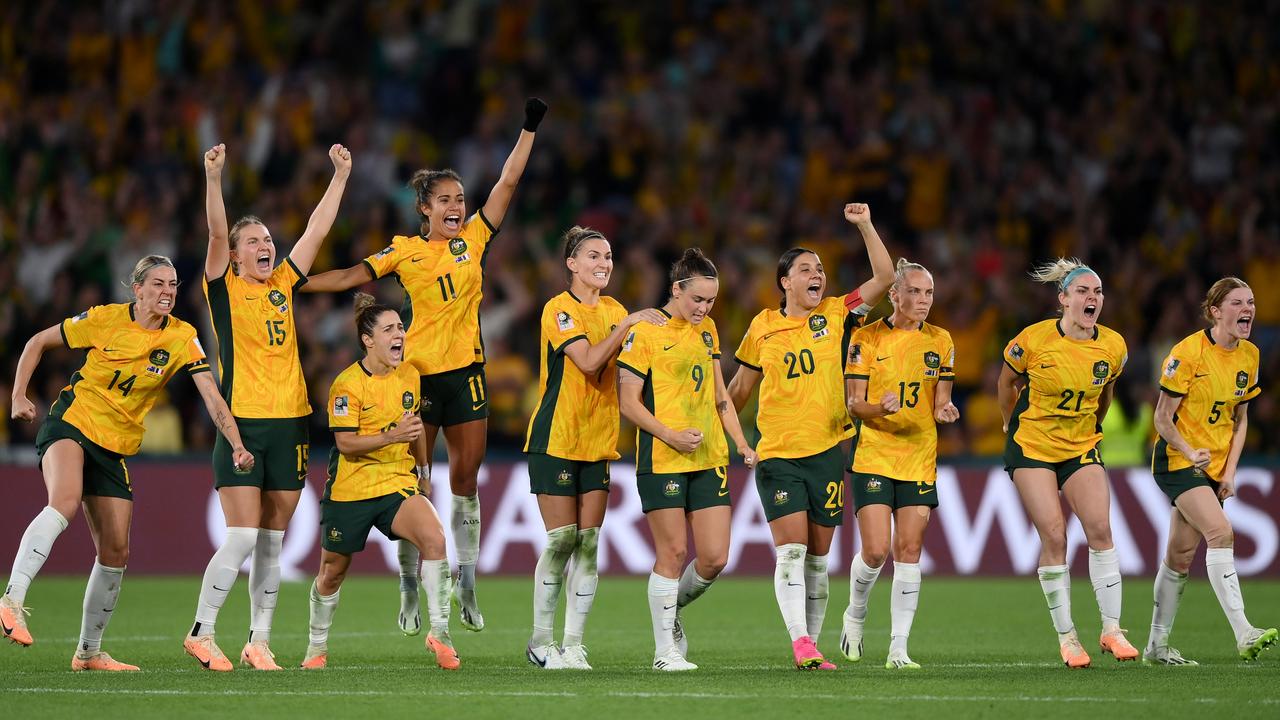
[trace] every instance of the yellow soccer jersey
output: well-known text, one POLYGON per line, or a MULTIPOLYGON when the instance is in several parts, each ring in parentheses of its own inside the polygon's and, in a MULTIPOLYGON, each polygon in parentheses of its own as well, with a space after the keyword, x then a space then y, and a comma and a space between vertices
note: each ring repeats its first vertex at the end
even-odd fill
POLYGON ((867 380, 865 400, 876 404, 887 393, 896 393, 902 408, 895 414, 862 421, 852 464, 853 472, 880 475, 898 480, 932 483, 936 481, 937 438, 934 404, 938 382, 954 380, 955 349, 950 334, 944 329, 925 323, 912 330, 895 328, 888 317, 855 331, 850 341, 846 378, 867 380))
POLYGON ((1027 378, 1027 385, 1019 394, 1009 425, 1011 436, 1026 457, 1046 462, 1058 462, 1080 457, 1097 445, 1103 436, 1096 415, 1099 397, 1105 388, 1120 375, 1127 360, 1127 349, 1124 339, 1116 332, 1100 325, 1096 326, 1093 337, 1085 340, 1075 340, 1064 335, 1056 318, 1030 325, 1005 346, 1004 360, 1013 370, 1027 378))
POLYGON ((72 349, 88 348, 85 363, 72 376, 70 385, 63 389, 49 414, 74 426, 95 443, 108 450, 127 456, 137 452, 144 433, 143 419, 157 400, 160 391, 180 368, 191 374, 210 371, 195 328, 173 316, 163 319, 160 329, 148 330, 134 322, 134 304, 95 306, 77 316, 63 321, 60 327, 64 343, 72 349))
POLYGON ((854 425, 846 409, 842 369, 850 335, 865 316, 849 311, 863 305, 856 291, 843 298, 826 298, 806 317, 788 317, 778 310, 766 309, 753 319, 734 357, 739 363, 762 374, 756 423, 761 435, 756 450, 760 460, 775 458, 802 458, 822 453, 854 434, 854 425))
POLYGON ((524 452, 543 453, 565 459, 588 462, 618 459, 617 445, 620 419, 616 385, 617 369, 612 360, 596 374, 587 377, 565 354, 564 350, 572 342, 583 339, 593 345, 602 342, 628 314, 622 305, 610 297, 600 297, 596 306, 582 304, 571 292, 564 292, 550 300, 544 307, 541 319, 541 356, 539 382, 540 401, 528 429, 524 452))
POLYGON ((388 247, 363 261, 376 279, 393 273, 406 292, 401 318, 407 329, 405 346, 406 360, 415 366, 421 375, 437 374, 465 367, 485 360, 479 320, 484 265, 489 243, 497 232, 480 210, 465 222, 458 237, 448 241, 428 241, 422 236, 396 236, 388 247))
MULTIPOLYGON (((345 369, 335 380, 330 390, 328 405, 329 426, 332 432, 355 432, 361 435, 373 435, 394 428, 406 412, 418 414, 420 377, 414 367, 404 362, 387 375, 372 375, 360 361, 345 369)), ((409 442, 388 445, 365 455, 351 456, 340 453, 335 445, 331 452, 324 498, 329 500, 343 502, 376 498, 399 492, 407 496, 416 493, 418 481, 409 442)))
POLYGON ((293 418, 307 416, 311 411, 298 348, 294 314, 294 294, 307 280, 288 257, 274 269, 267 283, 260 285, 249 282, 228 269, 222 276, 211 281, 206 278, 202 286, 209 304, 212 322, 219 344, 220 387, 233 415, 238 418, 293 418))
POLYGON ((706 318, 697 326, 676 318, 661 327, 645 323, 635 326, 624 343, 616 364, 644 379, 642 398, 645 405, 663 425, 677 431, 693 428, 703 432, 703 441, 693 453, 682 454, 641 429, 637 429, 637 473, 684 473, 728 465, 728 448, 723 427, 715 408, 715 388, 714 365, 720 357, 719 339, 713 319, 706 318))
MULTIPOLYGON (((1183 399, 1174 417, 1176 428, 1193 448, 1208 448, 1212 458, 1206 474, 1211 478, 1220 479, 1224 470, 1234 428, 1234 417, 1237 406, 1250 401, 1260 394, 1258 347, 1243 339, 1234 350, 1227 350, 1215 343, 1208 329, 1187 337, 1176 345, 1162 364, 1160 391, 1183 399)), ((1153 456, 1152 470, 1156 473, 1165 473, 1191 467, 1191 462, 1157 435, 1153 456)))

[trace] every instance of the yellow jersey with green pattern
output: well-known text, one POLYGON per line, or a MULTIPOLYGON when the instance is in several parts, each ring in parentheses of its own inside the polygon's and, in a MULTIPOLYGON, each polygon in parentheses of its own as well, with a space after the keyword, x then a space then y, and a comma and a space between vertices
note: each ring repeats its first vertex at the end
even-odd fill
POLYGON ((641 396, 645 406, 663 425, 674 430, 697 429, 703 433, 703 441, 691 454, 680 453, 642 429, 637 428, 637 473, 684 473, 726 466, 728 462, 728 447, 723 427, 715 407, 715 383, 714 368, 720 357, 719 339, 714 321, 708 317, 696 326, 663 312, 670 318, 665 326, 642 323, 635 326, 625 341, 617 362, 618 367, 627 370, 644 379, 641 396))
POLYGON ((60 419, 76 427, 90 440, 106 449, 126 456, 137 453, 144 433, 143 419, 158 399, 161 390, 180 369, 192 375, 210 370, 193 326, 173 316, 164 317, 158 330, 145 329, 134 321, 134 305, 129 303, 96 306, 62 322, 60 328, 64 343, 70 348, 88 350, 84 363, 50 409, 49 416, 60 419))
MULTIPOLYGON (((1235 349, 1228 350, 1216 343, 1207 329, 1185 338, 1173 348, 1163 362, 1159 385, 1162 392, 1182 399, 1174 418, 1175 427, 1191 447, 1208 449, 1212 458, 1205 475, 1216 480, 1222 477, 1234 430, 1234 417, 1238 406, 1249 402, 1260 394, 1259 370, 1260 356, 1258 348, 1248 340, 1241 340, 1235 349)), ((1157 434, 1153 453, 1152 472, 1167 473, 1191 467, 1192 463, 1157 434)))
MULTIPOLYGON (((334 433, 354 432, 360 435, 374 435, 395 428, 406 412, 416 416, 420 402, 420 375, 410 363, 402 363, 394 370, 384 375, 372 375, 359 360, 347 368, 336 378, 330 390, 328 404, 329 429, 334 433)), ((333 448, 330 455, 324 499, 342 502, 364 500, 399 493, 408 496, 415 494, 418 482, 409 442, 391 444, 362 455, 346 455, 333 448)))
POLYGON ((937 434, 934 409, 937 386, 940 381, 954 381, 955 348, 950 334, 942 328, 923 322, 910 329, 895 327, 889 318, 884 318, 852 333, 845 378, 866 380, 865 400, 876 405, 885 394, 894 393, 899 398, 900 410, 893 414, 861 421, 851 463, 853 472, 878 475, 897 480, 932 483, 936 482, 937 434))
POLYGON ((395 236, 389 246, 363 261, 375 279, 392 274, 405 290, 401 318, 407 329, 405 345, 406 361, 414 365, 421 375, 433 375, 465 367, 485 360, 479 316, 485 262, 490 241, 497 232, 480 210, 465 221, 458 237, 445 241, 428 241, 422 236, 395 236))
POLYGON ((849 296, 826 298, 808 315, 792 317, 773 309, 765 309, 753 319, 735 355, 736 362, 762 374, 756 422, 761 437, 755 448, 760 460, 775 458, 804 458, 824 452, 854 434, 854 424, 846 408, 842 371, 851 333, 866 316, 850 310, 864 306, 856 290, 849 296))
POLYGON ((1009 425, 1009 438, 1021 448, 1025 457, 1046 462, 1058 462, 1081 457, 1097 446, 1102 437, 1101 426, 1096 414, 1101 393, 1121 374, 1127 360, 1127 349, 1124 339, 1117 332, 1098 324, 1091 339, 1078 340, 1065 336, 1057 319, 1050 319, 1029 326, 1008 343, 1003 353, 1004 361, 1027 381, 1017 399, 1009 425))
POLYGON ((596 373, 587 375, 565 355, 565 348, 575 341, 584 340, 593 345, 600 343, 612 333, 627 315, 626 309, 612 298, 603 295, 595 305, 585 305, 570 292, 566 291, 551 299, 543 308, 541 319, 541 353, 539 380, 539 402, 528 428, 524 449, 525 453, 544 453, 558 458, 587 462, 616 459, 620 420, 617 393, 617 368, 612 358, 596 373))
POLYGON ((221 391, 233 415, 238 418, 294 418, 308 416, 311 412, 300 356, 295 321, 294 292, 306 283, 306 277, 287 256, 274 270, 265 284, 250 283, 228 268, 221 277, 203 280, 203 289, 209 304, 211 319, 217 340, 221 391))

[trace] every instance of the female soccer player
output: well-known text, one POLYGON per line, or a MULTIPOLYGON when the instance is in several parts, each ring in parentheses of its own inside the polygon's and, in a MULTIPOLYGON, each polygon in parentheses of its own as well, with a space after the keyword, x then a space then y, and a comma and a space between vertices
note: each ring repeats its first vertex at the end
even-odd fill
MULTIPOLYGON (((419 236, 396 236, 388 247, 352 267, 314 275, 303 288, 305 292, 338 291, 393 274, 405 290, 408 362, 420 371, 424 428, 429 460, 439 429, 443 428, 448 452, 452 506, 451 523, 460 574, 454 591, 462 626, 476 632, 485 627, 475 593, 475 565, 479 554, 480 511, 476 482, 486 447, 488 407, 484 368, 485 357, 479 329, 479 306, 482 296, 483 267, 488 245, 498 231, 531 152, 535 133, 548 107, 539 99, 531 98, 526 102, 524 128, 483 208, 466 220, 466 203, 460 178, 453 170, 419 170, 410 181, 423 220, 419 236)), ((410 635, 419 632, 418 557, 411 544, 400 543, 401 608, 398 620, 401 630, 410 635)))
POLYGON ((1007 435, 1004 464, 1041 539, 1039 578, 1059 640, 1061 658, 1069 668, 1087 667, 1091 660, 1078 639, 1070 611, 1069 567, 1066 563, 1066 530, 1059 497, 1059 490, 1079 518, 1089 546, 1089 572, 1102 617, 1101 650, 1120 660, 1135 660, 1139 654, 1120 629, 1121 576, 1109 524, 1109 482, 1097 447, 1102 438, 1101 422, 1110 403, 1113 386, 1127 359, 1126 343, 1119 334, 1097 323, 1104 301, 1100 277, 1077 259, 1061 259, 1038 267, 1031 275, 1037 281, 1057 285, 1060 317, 1039 322, 1022 330, 1004 349, 1005 364, 998 381, 998 399, 1007 435))
POLYGON ((184 650, 208 670, 231 671, 232 665, 215 642, 216 617, 246 558, 253 555, 250 572, 251 620, 249 637, 240 655, 241 664, 260 670, 280 670, 268 643, 280 580, 279 560, 284 534, 305 485, 309 444, 308 419, 311 410, 298 351, 294 315, 294 291, 306 281, 306 275, 335 218, 351 168, 350 151, 338 144, 328 150, 335 174, 300 239, 283 262, 276 266, 276 246, 266 226, 255 216, 242 217, 229 231, 220 183, 226 156, 225 146, 220 144, 204 153, 209 241, 203 284, 219 343, 222 391, 250 451, 259 461, 250 473, 233 473, 229 460, 231 448, 223 437, 214 442, 214 479, 227 526, 226 536, 205 570, 192 629, 184 642, 184 650))
POLYGON ((857 663, 863 655, 863 633, 869 595, 889 552, 892 527, 894 570, 891 604, 891 640, 886 669, 920 669, 907 653, 907 641, 918 604, 921 580, 919 563, 924 536, 932 509, 938 505, 936 488, 937 424, 955 422, 960 414, 950 398, 954 375, 954 344, 947 331, 925 322, 933 302, 934 281, 930 272, 921 265, 900 258, 890 293, 893 315, 856 331, 851 339, 847 367, 849 412, 861 421, 851 464, 853 494, 862 546, 851 565, 850 604, 844 615, 841 649, 847 658, 857 663))
POLYGON ((1152 470, 1157 483, 1173 503, 1166 557, 1156 575, 1152 624, 1143 659, 1148 664, 1198 665, 1167 644, 1193 558, 1202 538, 1207 543, 1206 566, 1209 581, 1235 635, 1236 646, 1243 660, 1254 660, 1262 650, 1276 643, 1280 635, 1275 628, 1257 629, 1246 618, 1233 556, 1233 531, 1222 504, 1235 493, 1234 477, 1247 430, 1247 404, 1259 395, 1259 349, 1249 341, 1254 313, 1254 295, 1248 284, 1236 277, 1225 277, 1213 284, 1201 306, 1209 327, 1180 341, 1164 361, 1154 422, 1159 436, 1153 452, 1152 470))
POLYGON ((71 665, 72 670, 129 671, 139 667, 115 660, 101 649, 102 636, 116 606, 129 552, 129 531, 132 515, 132 490, 125 458, 137 453, 144 431, 143 420, 163 388, 180 370, 190 374, 215 424, 231 446, 229 461, 241 471, 252 471, 255 457, 245 449, 234 419, 211 375, 194 327, 171 315, 179 283, 172 263, 167 257, 152 255, 139 260, 131 276, 133 303, 97 306, 36 334, 28 341, 19 360, 13 390, 12 418, 31 421, 37 416, 33 403, 26 397, 27 386, 44 352, 62 343, 71 348, 88 350, 85 362, 51 408, 36 440, 50 502, 27 527, 22 539, 4 596, 0 600, 0 621, 5 637, 27 647, 34 642, 25 622, 24 602, 29 586, 47 558, 57 537, 66 529, 82 501, 97 553, 86 590, 80 637, 71 665))
POLYGON ((871 263, 874 276, 843 297, 823 297, 828 279, 818 254, 800 247, 789 250, 779 259, 776 282, 783 295, 781 310, 764 309, 753 319, 735 357, 741 366, 727 388, 737 410, 743 408, 756 384, 761 384, 757 424, 761 437, 756 449, 760 459, 756 474, 757 489, 776 545, 775 592, 792 645, 795 662, 801 668, 835 669, 835 665, 825 661, 816 646, 825 616, 828 593, 827 558, 835 528, 842 523, 844 463, 838 444, 855 433, 844 400, 842 370, 850 335, 892 282, 894 266, 871 222, 868 206, 854 202, 845 206, 844 217, 861 231, 871 263))
POLYGON ((698 667, 686 660, 687 647, 678 611, 700 597, 714 581, 726 563, 730 544, 731 502, 727 478, 728 450, 724 436, 727 431, 749 468, 755 465, 756 455, 746 441, 726 390, 719 362, 720 346, 714 321, 707 317, 720 290, 715 266, 697 248, 687 249, 671 270, 671 297, 661 311, 667 319, 666 325, 638 324, 629 334, 618 359, 620 413, 637 426, 637 485, 655 545, 655 563, 647 589, 656 648, 653 669, 668 671, 694 670, 698 667), (687 546, 686 518, 692 529, 697 556, 682 572, 687 546))
POLYGON ((525 654, 530 662, 547 669, 590 669, 582 641, 583 631, 596 591, 598 534, 604 518, 609 489, 609 461, 618 459, 619 417, 615 360, 626 334, 640 321, 664 326, 667 317, 650 308, 628 315, 624 307, 611 297, 600 295, 612 275, 613 258, 609 241, 597 230, 575 226, 564 234, 564 258, 570 274, 570 289, 551 299, 543 308, 541 323, 540 401, 529 425, 526 442, 531 492, 536 493, 548 540, 535 569, 533 633, 525 654), (564 642, 561 650, 553 641, 554 618, 569 559, 575 564, 567 582, 564 642))
POLYGON ((404 361, 406 333, 397 311, 376 303, 371 295, 356 293, 355 302, 357 333, 366 356, 344 370, 335 380, 329 392, 328 416, 336 442, 329 459, 329 475, 321 505, 322 551, 320 569, 310 593, 310 641, 301 667, 319 670, 327 665, 327 637, 339 600, 339 591, 354 554, 364 549, 370 531, 376 527, 390 539, 403 539, 416 545, 424 561, 430 628, 425 641, 441 669, 456 670, 461 666, 449 634, 449 568, 442 525, 431 503, 418 490, 420 478, 414 466, 425 464, 422 420, 418 415, 420 400, 418 371, 404 361))

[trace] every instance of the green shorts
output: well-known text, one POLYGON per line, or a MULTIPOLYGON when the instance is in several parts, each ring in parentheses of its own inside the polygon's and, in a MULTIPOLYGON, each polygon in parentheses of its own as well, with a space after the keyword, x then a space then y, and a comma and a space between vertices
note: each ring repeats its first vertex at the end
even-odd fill
POLYGON ((757 467, 755 480, 766 518, 769 522, 794 513, 807 511, 811 522, 828 527, 836 527, 842 524, 844 504, 844 457, 838 445, 824 452, 801 458, 771 458, 761 461, 757 467))
POLYGON ((486 377, 483 363, 476 362, 467 367, 435 374, 421 376, 421 416, 424 423, 440 427, 446 427, 488 418, 489 414, 486 377))
POLYGON ((1042 468, 1054 471, 1058 485, 1060 489, 1075 472, 1086 466, 1095 465, 1105 468, 1097 446, 1092 448, 1080 456, 1057 462, 1050 462, 1026 457, 1021 447, 1014 442, 1011 437, 1006 443, 1006 448, 1004 456, 1005 470, 1009 473, 1011 478, 1014 470, 1022 468, 1042 468))
POLYGON ((392 532, 392 525, 402 503, 417 493, 402 494, 398 492, 379 497, 355 501, 335 501, 326 499, 321 501, 321 527, 322 547, 328 551, 348 555, 361 551, 365 548, 369 532, 375 527, 392 541, 401 539, 392 532))
POLYGON ((528 453, 528 468, 531 493, 564 496, 577 496, 588 492, 602 490, 607 492, 610 487, 609 461, 604 460, 591 462, 563 459, 543 453, 528 453))
MULTIPOLYGON (((1187 491, 1200 486, 1209 487, 1214 493, 1216 498, 1221 484, 1194 468, 1190 467, 1165 473, 1157 473, 1153 476, 1158 486, 1170 500, 1171 504, 1176 505, 1176 500, 1179 496, 1187 491)), ((1223 501, 1219 500, 1220 506, 1223 501)))
POLYGON ((60 439, 71 439, 82 447, 84 456, 82 495, 112 497, 133 500, 131 484, 124 456, 104 448, 87 438, 78 428, 59 418, 48 417, 39 429, 36 440, 37 454, 41 459, 50 446, 60 439))
POLYGON ((919 481, 904 481, 878 475, 855 472, 851 472, 851 483, 855 508, 855 512, 866 506, 878 504, 887 505, 895 509, 911 506, 925 506, 936 509, 938 502, 936 484, 919 481))
POLYGON ((727 483, 727 467, 720 467, 682 473, 642 473, 637 475, 637 487, 641 498, 643 513, 655 510, 676 508, 691 512, 711 507, 731 505, 730 492, 727 483))
POLYGON ((234 486, 254 486, 266 491, 299 491, 305 486, 309 445, 309 417, 295 418, 235 419, 245 448, 254 455, 254 466, 247 474, 234 473, 230 443, 219 433, 215 441, 213 460, 215 488, 234 486))

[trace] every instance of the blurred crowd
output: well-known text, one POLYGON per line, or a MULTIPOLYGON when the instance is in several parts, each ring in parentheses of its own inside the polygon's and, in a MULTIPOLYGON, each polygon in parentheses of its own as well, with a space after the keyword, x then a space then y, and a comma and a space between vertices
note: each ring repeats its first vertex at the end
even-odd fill
MULTIPOLYGON (((1240 274, 1258 299, 1254 339, 1263 349, 1263 396, 1251 405, 1247 453, 1280 454, 1280 395, 1269 384, 1280 368, 1280 5, 1236 2, 981 1, 588 3, 478 0, 303 3, 291 0, 213 2, 124 0, 98 3, 13 3, 0 10, 0 397, 7 413, 14 365, 29 335, 93 304, 128 300, 122 281, 140 255, 156 252, 173 256, 185 286, 175 314, 197 324, 211 356, 216 348, 199 282, 206 244, 201 150, 221 141, 229 148, 224 184, 230 218, 252 213, 265 219, 283 258, 332 174, 325 149, 339 141, 353 150, 354 174, 315 270, 351 265, 419 225, 406 181, 417 167, 454 167, 464 179, 472 209, 481 205, 517 135, 524 98, 537 94, 549 104, 530 163, 488 261, 483 319, 491 400, 491 447, 518 449, 537 393, 537 320, 543 303, 566 286, 558 236, 573 223, 595 226, 612 239, 616 264, 610 292, 631 309, 663 303, 666 269, 682 247, 700 245, 719 265, 722 281, 715 311, 730 377, 733 351, 753 315, 778 301, 773 275, 780 252, 796 244, 819 251, 829 272, 829 294, 845 292, 870 275, 860 236, 840 215, 845 201, 866 201, 890 251, 931 267, 938 287, 932 319, 956 339, 960 424, 943 430, 943 454, 996 456, 1004 443, 993 392, 1003 344, 1024 325, 1052 315, 1057 295, 1026 278, 1032 264, 1061 255, 1081 257, 1100 272, 1108 295, 1101 321, 1125 335, 1131 354, 1107 427, 1109 463, 1144 463, 1159 363, 1172 344, 1202 326, 1197 305, 1213 279, 1240 274)), ((303 361, 314 406, 314 444, 327 445, 323 412, 329 383, 356 355, 349 295, 306 295, 297 305, 303 361)), ((189 382, 179 380, 147 422, 149 452, 204 452, 214 436, 189 382)), ((61 349, 47 355, 32 384, 31 398, 46 408, 81 358, 61 349)), ((35 427, 0 422, 0 445, 30 445, 35 427)), ((400 286, 384 280, 368 287, 398 305, 400 286)))

